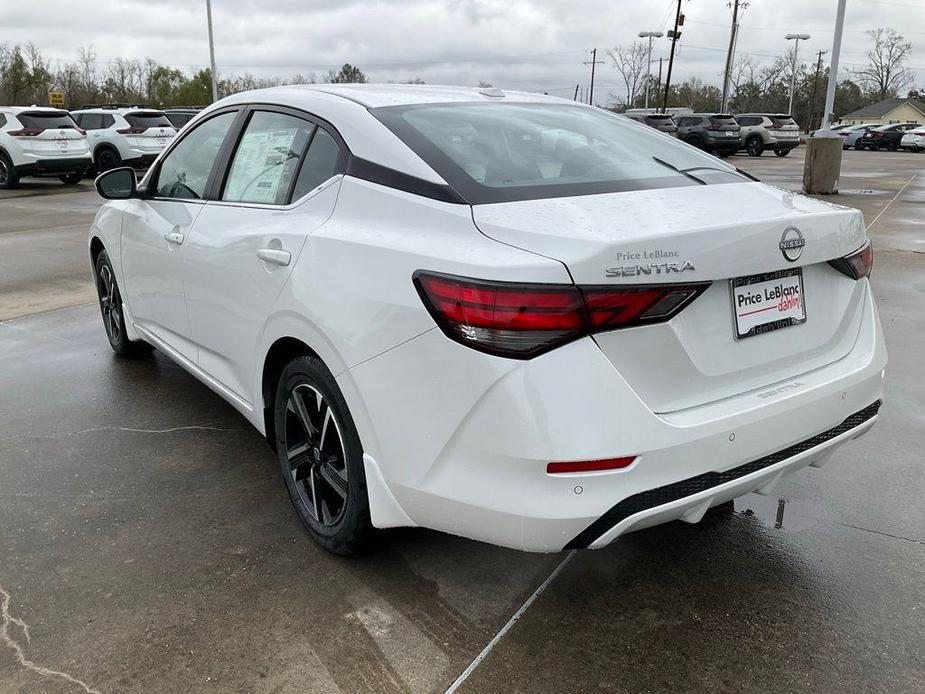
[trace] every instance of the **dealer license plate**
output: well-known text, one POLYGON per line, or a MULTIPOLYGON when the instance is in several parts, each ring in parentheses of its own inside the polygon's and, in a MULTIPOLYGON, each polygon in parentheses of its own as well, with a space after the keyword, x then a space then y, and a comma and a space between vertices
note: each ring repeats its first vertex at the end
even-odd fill
POLYGON ((742 339, 806 322, 805 297, 801 267, 752 276, 736 278, 730 281, 734 316, 735 339, 742 339))

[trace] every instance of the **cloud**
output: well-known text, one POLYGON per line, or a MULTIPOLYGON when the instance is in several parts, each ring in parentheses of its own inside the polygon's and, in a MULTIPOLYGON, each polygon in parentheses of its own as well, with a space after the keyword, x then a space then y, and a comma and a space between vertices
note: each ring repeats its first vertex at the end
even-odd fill
MULTIPOLYGON (((606 48, 634 41, 639 30, 668 30, 673 22, 675 0, 430 0, 265 0, 258 5, 249 0, 212 0, 219 73, 252 73, 263 76, 322 73, 347 61, 360 66, 374 81, 399 81, 419 77, 430 83, 475 84, 482 80, 500 86, 571 96, 576 84, 587 84, 589 49, 598 47, 600 60, 606 48)), ((95 0, 91 11, 77 12, 72 0, 42 0, 42 12, 24 12, 7 2, 0 15, 5 41, 15 43, 33 42, 54 60, 73 60, 80 46, 93 45, 103 70, 114 57, 146 57, 190 71, 209 65, 204 0, 95 0)), ((817 50, 830 50, 836 1, 777 0, 773 3, 754 3, 743 13, 739 52, 751 54, 757 63, 768 63, 788 50, 785 33, 799 30, 813 35, 801 48, 801 58, 809 63, 817 50)), ((724 64, 731 14, 725 3, 684 2, 685 24, 674 73, 678 81, 693 76, 717 83, 724 64)), ((864 31, 875 26, 894 26, 915 44, 925 46, 925 22, 915 0, 891 3, 856 0, 849 6, 841 61, 846 67, 863 62, 868 43, 864 31)), ((620 91, 618 74, 607 64, 597 66, 597 94, 620 91)), ((925 79, 925 50, 916 45, 912 58, 919 86, 925 79)), ((653 58, 667 56, 669 43, 664 38, 656 42, 653 58)))

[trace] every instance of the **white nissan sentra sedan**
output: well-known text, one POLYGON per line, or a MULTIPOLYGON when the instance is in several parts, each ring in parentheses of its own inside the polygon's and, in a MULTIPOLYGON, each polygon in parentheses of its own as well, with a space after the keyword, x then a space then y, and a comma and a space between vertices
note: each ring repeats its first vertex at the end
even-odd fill
POLYGON ((788 472, 825 463, 837 447, 873 426, 881 403, 886 351, 868 278, 873 257, 861 213, 764 185, 709 154, 606 111, 536 94, 455 88, 390 85, 311 85, 247 92, 223 99, 195 117, 137 184, 132 170, 116 169, 97 178, 97 189, 110 201, 100 209, 88 238, 106 334, 117 355, 132 355, 153 344, 237 408, 274 446, 295 511, 314 539, 332 552, 349 553, 371 538, 375 528, 423 526, 527 551, 602 547, 624 533, 674 519, 697 522, 708 509, 751 491, 767 492, 788 472))

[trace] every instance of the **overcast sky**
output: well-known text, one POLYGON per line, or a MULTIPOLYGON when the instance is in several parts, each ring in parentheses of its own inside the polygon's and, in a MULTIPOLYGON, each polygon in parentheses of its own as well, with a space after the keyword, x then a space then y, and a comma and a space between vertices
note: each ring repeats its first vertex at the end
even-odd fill
MULTIPOLYGON (((347 61, 359 66, 374 81, 403 81, 418 77, 429 83, 476 85, 481 80, 497 86, 571 96, 577 83, 587 85, 590 49, 596 47, 605 64, 597 66, 595 102, 623 89, 606 55, 606 48, 631 42, 640 30, 669 30, 673 23, 676 0, 259 0, 212 0, 218 73, 288 74, 322 73, 347 61)), ((209 65, 204 0, 98 0, 76 4, 71 0, 38 0, 40 10, 25 11, 22 3, 0 2, 0 42, 15 43, 35 42, 53 60, 74 60, 79 47, 93 45, 102 72, 114 57, 148 58, 189 71, 209 65)), ((831 50, 836 0, 753 0, 741 16, 740 53, 749 53, 757 63, 767 63, 787 50, 786 32, 804 32, 813 35, 799 50, 808 63, 818 50, 831 50)), ((918 87, 925 87, 925 0, 849 0, 841 60, 844 68, 863 63, 869 42, 864 30, 879 26, 894 27, 914 44, 912 62, 918 87)), ((684 25, 673 81, 695 76, 717 83, 724 64, 731 12, 724 0, 683 0, 684 25)), ((659 39, 652 57, 668 56, 668 40, 659 39)))

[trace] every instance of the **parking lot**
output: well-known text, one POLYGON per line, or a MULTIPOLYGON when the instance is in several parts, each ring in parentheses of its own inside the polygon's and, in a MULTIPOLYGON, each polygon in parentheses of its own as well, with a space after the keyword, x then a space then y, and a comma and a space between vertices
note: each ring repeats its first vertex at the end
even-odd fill
MULTIPOLYGON (((675 523, 626 536, 603 550, 554 555, 524 554, 421 529, 389 531, 369 556, 336 559, 315 546, 297 523, 268 445, 229 405, 161 354, 130 362, 112 356, 95 303, 86 251, 86 230, 100 201, 88 180, 76 188, 26 178, 18 190, 0 192, 0 600, 0 692, 444 692, 480 656, 484 656, 458 688, 463 692, 913 692, 925 688, 925 480, 921 442, 925 433, 925 154, 847 151, 836 203, 862 208, 877 252, 873 279, 890 354, 881 420, 870 434, 841 448, 829 464, 786 478, 769 496, 749 495, 697 525, 675 523)), ((785 158, 735 156, 728 161, 776 186, 799 191, 804 157, 802 147, 785 158)))

